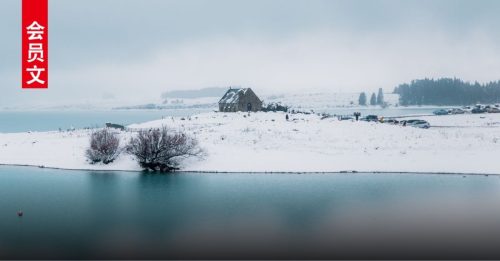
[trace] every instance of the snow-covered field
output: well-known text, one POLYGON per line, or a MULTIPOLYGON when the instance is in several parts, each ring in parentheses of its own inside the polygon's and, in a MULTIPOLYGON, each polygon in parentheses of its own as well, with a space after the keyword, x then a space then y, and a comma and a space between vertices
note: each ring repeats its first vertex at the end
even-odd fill
MULTIPOLYGON (((164 126, 183 130, 196 137, 206 153, 204 159, 193 158, 183 162, 183 170, 191 171, 246 172, 332 172, 347 171, 370 172, 374 171, 403 172, 489 173, 500 174, 500 165, 497 160, 500 153, 500 114, 441 116, 420 117, 427 120, 434 126, 443 126, 423 129, 376 123, 343 121, 329 118, 321 120, 319 116, 302 114, 290 115, 290 121, 286 121, 283 113, 232 113, 204 113, 187 119, 171 118, 128 126, 131 130, 164 126)), ((0 164, 14 164, 76 169, 117 170, 139 170, 138 165, 131 156, 123 153, 117 161, 109 165, 92 165, 86 162, 84 152, 88 145, 90 130, 77 130, 70 132, 55 132, 0 134, 0 164)), ((126 143, 135 132, 121 132, 122 144, 126 143)))
MULTIPOLYGON (((360 93, 344 93, 322 92, 318 92, 316 93, 289 93, 281 95, 271 95, 263 97, 264 102, 279 102, 292 108, 304 111, 309 110, 322 111, 331 108, 359 107, 358 101, 360 93)), ((390 93, 384 93, 384 100, 390 105, 395 105, 399 103, 399 95, 390 93)), ((367 93, 369 99, 371 94, 367 93)))

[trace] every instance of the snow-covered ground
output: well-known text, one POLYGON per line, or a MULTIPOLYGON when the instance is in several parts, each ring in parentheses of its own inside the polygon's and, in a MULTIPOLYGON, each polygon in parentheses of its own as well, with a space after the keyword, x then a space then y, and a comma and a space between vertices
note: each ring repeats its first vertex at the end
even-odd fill
MULTIPOLYGON (((164 126, 183 130, 196 137, 206 153, 203 159, 193 158, 183 162, 183 171, 258 172, 332 172, 347 171, 370 172, 374 171, 407 172, 484 173, 500 174, 500 165, 497 160, 500 153, 500 114, 437 116, 420 117, 427 120, 434 126, 443 126, 423 129, 376 123, 343 121, 330 118, 322 120, 319 116, 302 114, 290 115, 290 121, 286 121, 283 113, 232 113, 204 113, 182 120, 182 118, 170 118, 129 126, 131 130, 164 126)), ((78 169, 140 170, 132 156, 123 153, 117 161, 109 165, 92 165, 86 162, 84 153, 89 141, 89 130, 77 130, 70 132, 56 132, 0 134, 0 164, 13 164, 78 169)), ((135 132, 121 132, 122 144, 126 143, 135 132)))
MULTIPOLYGON (((322 111, 331 108, 359 107, 358 101, 360 93, 345 93, 323 92, 317 92, 315 93, 290 93, 279 95, 270 95, 262 97, 265 102, 279 102, 292 108, 304 111, 309 110, 322 111)), ((390 105, 395 105, 399 103, 399 94, 385 93, 384 96, 384 100, 390 105)), ((367 93, 368 103, 371 94, 367 93)))

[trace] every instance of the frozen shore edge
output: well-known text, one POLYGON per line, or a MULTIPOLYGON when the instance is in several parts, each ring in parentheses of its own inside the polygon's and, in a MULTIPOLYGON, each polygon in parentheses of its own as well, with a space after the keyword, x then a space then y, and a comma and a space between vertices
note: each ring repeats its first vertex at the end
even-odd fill
MULTIPOLYGON (((500 173, 486 173, 454 172, 433 172, 411 171, 358 171, 354 170, 338 171, 264 171, 266 172, 258 171, 198 171, 181 170, 168 173, 158 173, 159 175, 182 174, 190 173, 191 174, 292 174, 296 175, 319 174, 401 174, 405 175, 409 174, 420 175, 457 175, 494 176, 500 177, 500 173)), ((4 164, 0 163, 0 167, 13 167, 34 168, 54 170, 64 170, 77 172, 79 171, 102 172, 100 173, 109 172, 118 172, 141 173, 156 173, 142 170, 131 170, 109 169, 104 170, 102 169, 86 169, 54 167, 50 167, 24 164, 4 164)))

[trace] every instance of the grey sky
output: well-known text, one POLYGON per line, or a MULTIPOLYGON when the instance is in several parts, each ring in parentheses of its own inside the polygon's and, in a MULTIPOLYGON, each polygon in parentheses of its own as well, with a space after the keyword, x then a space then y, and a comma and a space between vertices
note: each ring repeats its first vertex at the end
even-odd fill
POLYGON ((245 85, 267 93, 289 91, 317 90, 348 91, 373 90, 379 87, 390 89, 402 82, 424 77, 459 77, 468 80, 488 81, 500 79, 500 1, 420 0, 357 0, 344 1, 326 0, 55 0, 50 0, 50 89, 46 91, 20 90, 20 0, 3 0, 0 4, 0 30, 2 37, 0 44, 0 107, 30 103, 73 102, 100 100, 104 94, 113 94, 118 99, 156 99, 163 90, 188 89, 212 86, 245 85))

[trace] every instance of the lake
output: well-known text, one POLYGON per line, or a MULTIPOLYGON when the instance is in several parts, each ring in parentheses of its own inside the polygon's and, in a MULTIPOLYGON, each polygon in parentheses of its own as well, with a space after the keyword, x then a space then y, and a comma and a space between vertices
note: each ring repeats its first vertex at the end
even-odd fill
POLYGON ((0 259, 269 259, 381 259, 419 259, 432 258, 471 259, 500 258, 498 243, 500 239, 500 176, 401 174, 211 174, 181 173, 170 175, 158 175, 130 172, 95 172, 0 166, 0 259), (23 217, 16 216, 19 209, 25 213, 23 217))
POLYGON ((212 111, 209 109, 173 109, 169 110, 87 110, 35 111, 0 111, 0 132, 6 133, 15 132, 38 131, 52 131, 60 129, 65 130, 72 128, 103 127, 108 122, 125 125, 161 119, 163 117, 179 116, 186 117, 203 112, 212 111))

